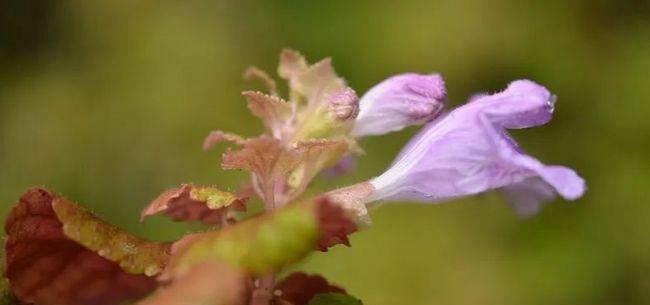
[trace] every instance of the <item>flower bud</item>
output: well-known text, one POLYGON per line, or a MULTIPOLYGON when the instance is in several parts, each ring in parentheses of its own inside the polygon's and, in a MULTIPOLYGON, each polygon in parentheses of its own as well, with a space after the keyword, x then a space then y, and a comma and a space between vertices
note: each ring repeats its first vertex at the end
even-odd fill
POLYGON ((349 87, 341 91, 333 94, 329 96, 329 102, 328 109, 331 115, 335 118, 339 120, 352 120, 356 118, 359 112, 359 99, 355 91, 349 87))
POLYGON ((294 141, 311 139, 316 138, 332 138, 336 137, 347 136, 352 128, 355 119, 358 113, 358 108, 359 100, 354 90, 346 86, 345 88, 325 94, 321 94, 322 97, 317 99, 311 106, 304 108, 298 113, 299 129, 296 133, 294 141))
POLYGON ((444 107, 446 96, 446 91, 443 78, 438 74, 431 74, 427 75, 410 73, 393 76, 376 85, 363 95, 360 101, 360 110, 352 131, 352 136, 359 137, 371 135, 380 135, 399 130, 412 125, 420 124, 435 119, 441 112, 444 107))

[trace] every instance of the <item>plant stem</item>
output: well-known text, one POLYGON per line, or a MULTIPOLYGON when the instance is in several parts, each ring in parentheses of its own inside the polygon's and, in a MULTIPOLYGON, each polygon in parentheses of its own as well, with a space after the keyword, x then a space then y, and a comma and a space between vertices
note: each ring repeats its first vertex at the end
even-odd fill
MULTIPOLYGON (((273 297, 273 290, 275 286, 275 281, 276 273, 270 273, 266 275, 256 279, 254 287, 251 296, 250 305, 270 305, 273 297)), ((265 213, 272 213, 276 209, 275 198, 275 184, 275 179, 270 181, 265 181, 263 185, 265 213)))

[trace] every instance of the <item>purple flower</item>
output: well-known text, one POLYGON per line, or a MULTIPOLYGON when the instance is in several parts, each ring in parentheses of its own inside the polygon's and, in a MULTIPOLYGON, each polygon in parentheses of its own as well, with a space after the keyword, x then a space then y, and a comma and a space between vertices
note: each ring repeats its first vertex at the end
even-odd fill
POLYGON ((522 152, 506 130, 526 128, 544 124, 551 120, 554 107, 555 97, 545 88, 529 80, 519 80, 511 83, 506 90, 496 94, 479 96, 428 125, 408 143, 387 171, 370 182, 376 190, 368 201, 384 200, 401 201, 436 202, 497 189, 502 190, 520 214, 530 214, 537 211, 542 201, 553 199, 556 193, 569 200, 580 198, 585 190, 585 181, 571 169, 560 166, 548 166, 522 152))
POLYGON ((437 74, 424 75, 412 73, 407 73, 391 77, 376 85, 363 95, 360 101, 360 110, 355 122, 352 132, 352 136, 359 137, 371 135, 380 135, 399 130, 412 125, 421 124, 431 120, 438 116, 443 108, 446 97, 446 90, 442 77, 437 74))

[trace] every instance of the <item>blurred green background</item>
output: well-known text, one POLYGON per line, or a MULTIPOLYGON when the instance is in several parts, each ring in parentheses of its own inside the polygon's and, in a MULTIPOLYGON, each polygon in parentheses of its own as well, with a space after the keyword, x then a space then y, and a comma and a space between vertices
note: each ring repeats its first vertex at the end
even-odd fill
MULTIPOLYGON (((512 79, 529 78, 544 84, 559 97, 554 120, 547 126, 513 133, 526 150, 546 162, 572 166, 588 180, 589 191, 579 202, 554 202, 533 219, 518 219, 497 193, 440 205, 387 205, 373 211, 374 226, 353 236, 351 248, 337 247, 326 254, 316 253, 296 268, 322 273, 371 305, 466 304, 650 304, 650 3, 646 1, 561 0, 541 1, 497 0, 391 1, 68 1, 0 1, 0 215, 3 219, 12 203, 30 186, 46 186, 87 206, 119 226, 151 238, 168 240, 199 228, 156 218, 142 225, 138 221, 139 210, 164 189, 186 181, 234 188, 246 176, 218 169, 219 152, 203 153, 200 148, 203 137, 214 128, 250 135, 260 133, 262 125, 248 114, 240 92, 259 85, 241 80, 242 71, 252 63, 274 73, 280 48, 291 47, 300 50, 312 61, 331 55, 337 70, 359 93, 393 73, 438 71, 446 77, 451 105, 458 105, 475 92, 500 90, 512 79)), ((383 171, 415 129, 378 138, 367 138, 362 144, 369 154, 360 160, 357 172, 338 180, 319 182, 314 186, 321 190, 366 179, 383 171)))

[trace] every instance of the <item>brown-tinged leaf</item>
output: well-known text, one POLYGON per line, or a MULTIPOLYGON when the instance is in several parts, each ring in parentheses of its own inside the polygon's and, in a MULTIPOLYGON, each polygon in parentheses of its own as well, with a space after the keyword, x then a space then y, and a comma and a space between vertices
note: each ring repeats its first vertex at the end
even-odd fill
POLYGON ((232 142, 239 145, 246 143, 246 139, 238 135, 232 133, 224 132, 220 130, 216 130, 211 132, 204 140, 203 145, 203 150, 208 150, 212 148, 217 144, 224 142, 232 142))
POLYGON ((200 221, 207 224, 217 224, 227 222, 227 213, 232 210, 241 211, 245 211, 248 198, 243 197, 239 197, 232 193, 224 191, 211 187, 201 187, 190 184, 184 184, 179 188, 171 189, 164 192, 150 203, 141 213, 141 220, 152 215, 163 213, 175 220, 180 221, 200 221))
POLYGON ((328 139, 323 138, 319 139, 311 139, 298 142, 295 144, 295 148, 305 163, 315 163, 315 167, 319 169, 325 166, 333 165, 340 159, 341 155, 347 152, 349 145, 347 140, 343 138, 328 139))
POLYGON ((327 249, 335 245, 340 244, 350 246, 350 244, 348 236, 357 231, 358 227, 355 221, 355 217, 351 212, 346 210, 339 205, 327 199, 327 197, 323 197, 315 199, 316 203, 320 234, 320 238, 316 248, 321 251, 327 251, 327 249))
POLYGON ((248 99, 248 107, 252 114, 262 119, 264 123, 271 132, 275 138, 280 138, 283 132, 283 128, 288 125, 288 121, 291 119, 292 111, 290 104, 288 102, 277 96, 264 94, 264 93, 253 91, 246 91, 241 94, 248 99))
POLYGON ((145 270, 155 274, 156 269, 161 269, 167 258, 168 245, 157 244, 133 237, 114 229, 110 229, 108 224, 97 219, 84 210, 44 189, 35 188, 29 190, 20 198, 20 202, 13 207, 6 221, 5 228, 7 239, 5 243, 6 255, 6 276, 15 295, 22 303, 33 303, 37 305, 109 305, 144 296, 157 286, 155 279, 144 274, 145 270))
POLYGON ((336 285, 329 283, 324 277, 315 274, 311 275, 301 272, 294 272, 275 285, 276 295, 276 299, 285 301, 293 305, 307 305, 308 303, 315 295, 325 293, 345 293, 346 291, 342 288, 336 285))
POLYGON ((266 136, 250 139, 242 144, 242 149, 238 150, 228 150, 222 157, 222 168, 227 169, 247 170, 256 174, 257 178, 264 184, 272 180, 287 174, 299 164, 300 160, 296 152, 292 150, 285 148, 279 140, 266 136))
POLYGON ((267 88, 268 92, 272 95, 278 95, 276 81, 271 77, 263 70, 255 66, 251 66, 246 69, 243 76, 247 79, 256 79, 262 82, 267 88))
POLYGON ((248 287, 246 274, 239 270, 223 264, 208 262, 196 266, 192 268, 186 273, 178 277, 168 286, 160 288, 150 297, 136 304, 140 305, 239 305, 246 304, 248 295, 247 291, 248 287))
POLYGON ((286 194, 289 200, 294 199, 303 192, 310 182, 323 168, 333 165, 342 156, 347 153, 350 146, 349 141, 344 138, 322 139, 314 139, 301 141, 289 146, 285 146, 277 139, 265 136, 246 140, 240 150, 229 150, 222 156, 222 168, 227 169, 247 170, 254 173, 260 189, 273 189, 272 183, 287 183, 292 189, 286 194))

